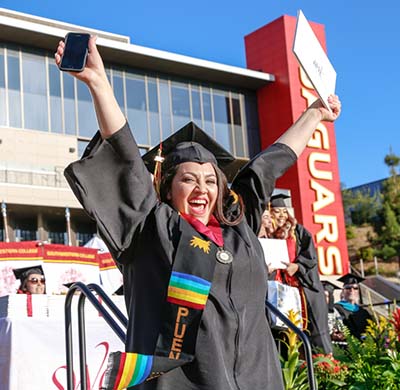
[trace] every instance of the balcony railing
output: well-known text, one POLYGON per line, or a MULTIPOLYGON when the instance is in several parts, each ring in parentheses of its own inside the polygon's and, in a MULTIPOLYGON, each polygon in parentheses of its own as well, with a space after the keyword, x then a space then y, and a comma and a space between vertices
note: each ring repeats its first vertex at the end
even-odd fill
POLYGON ((64 167, 54 167, 54 171, 46 170, 40 170, 16 169, 0 168, 0 183, 14 184, 46 187, 67 188, 68 185, 63 175, 64 167))

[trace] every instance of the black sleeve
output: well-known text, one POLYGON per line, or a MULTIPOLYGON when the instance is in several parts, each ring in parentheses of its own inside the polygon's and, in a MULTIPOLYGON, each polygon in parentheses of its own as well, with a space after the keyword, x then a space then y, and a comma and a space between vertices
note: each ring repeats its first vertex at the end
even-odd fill
POLYGON ((285 144, 276 143, 272 145, 255 157, 239 171, 232 184, 232 189, 243 197, 246 218, 249 225, 256 235, 261 227, 261 216, 266 207, 275 186, 276 180, 286 172, 288 168, 292 166, 297 159, 296 154, 285 144))
POLYGON ((297 254, 295 262, 299 267, 296 276, 300 279, 301 283, 309 288, 319 291, 320 290, 320 286, 318 270, 318 259, 313 239, 311 233, 301 225, 297 223, 296 228, 296 238, 297 254))
POLYGON ((81 160, 74 162, 66 168, 64 174, 74 193, 88 214, 96 221, 101 235, 116 260, 131 244, 135 233, 140 230, 146 217, 157 202, 156 195, 152 185, 151 177, 143 162, 138 148, 127 123, 120 130, 107 139, 102 140, 98 132, 88 146, 81 160))

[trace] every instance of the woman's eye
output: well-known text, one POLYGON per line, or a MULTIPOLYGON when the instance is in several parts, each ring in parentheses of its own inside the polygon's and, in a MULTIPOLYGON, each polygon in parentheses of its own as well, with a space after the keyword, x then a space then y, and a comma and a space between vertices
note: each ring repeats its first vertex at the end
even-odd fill
POLYGON ((213 180, 207 180, 206 184, 207 183, 209 185, 216 185, 216 181, 212 179, 213 180))
POLYGON ((194 182, 194 179, 189 177, 185 177, 187 178, 183 178, 183 182, 188 183, 194 182))

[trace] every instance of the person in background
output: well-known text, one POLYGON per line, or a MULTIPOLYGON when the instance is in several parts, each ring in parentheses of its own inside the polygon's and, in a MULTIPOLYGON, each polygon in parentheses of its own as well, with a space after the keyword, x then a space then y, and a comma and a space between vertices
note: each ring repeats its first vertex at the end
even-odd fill
POLYGON ((365 309, 359 306, 360 300, 360 283, 366 279, 350 273, 339 278, 338 281, 343 282, 341 297, 340 301, 336 302, 334 305, 335 309, 339 312, 344 325, 348 328, 351 334, 359 339, 361 339, 368 323, 372 318, 369 312, 365 309))
MULTIPOLYGON (((266 272, 261 245, 257 239, 263 209, 279 177, 297 160, 320 121, 334 121, 340 113, 341 105, 336 95, 329 98, 332 113, 316 100, 273 145, 250 161, 237 175, 228 189, 223 162, 234 158, 192 122, 162 142, 162 156, 158 155, 159 147, 153 148, 142 158, 132 133, 114 95, 93 37, 90 37, 86 68, 82 72, 70 74, 86 84, 91 92, 100 129, 88 146, 81 160, 69 165, 65 171, 68 182, 86 211, 96 220, 101 236, 123 273, 125 299, 129 315, 125 352, 112 352, 104 382, 105 389, 133 387, 137 389, 180 390, 283 389, 283 383, 278 356, 263 308, 266 294, 266 272), (154 187, 149 173, 154 173, 154 187)), ((60 41, 55 57, 56 65, 60 64, 65 45, 60 41)))
POLYGON ((262 238, 272 238, 275 230, 274 223, 273 218, 272 220, 271 214, 269 208, 266 208, 262 214, 261 227, 257 237, 262 238))
POLYGON ((328 307, 328 323, 330 336, 332 341, 336 343, 340 343, 344 342, 343 326, 343 322, 341 317, 334 305, 335 300, 334 295, 334 290, 341 290, 341 288, 327 280, 322 281, 322 282, 328 307))
POLYGON ((285 270, 278 270, 273 274, 274 279, 295 287, 299 288, 303 309, 303 328, 307 329, 312 346, 316 349, 320 349, 326 354, 332 353, 332 345, 329 332, 328 321, 328 308, 326 304, 324 290, 319 276, 317 255, 313 239, 311 233, 295 220, 294 216, 290 215, 289 210, 285 201, 291 198, 288 194, 279 193, 271 197, 270 204, 271 215, 274 221, 276 228, 274 235, 276 237, 286 239, 288 247, 289 257, 290 263, 285 270))
POLYGON ((17 294, 46 294, 46 283, 45 278, 42 267, 39 265, 37 266, 28 267, 13 269, 14 276, 21 281, 20 285, 17 291, 17 294))

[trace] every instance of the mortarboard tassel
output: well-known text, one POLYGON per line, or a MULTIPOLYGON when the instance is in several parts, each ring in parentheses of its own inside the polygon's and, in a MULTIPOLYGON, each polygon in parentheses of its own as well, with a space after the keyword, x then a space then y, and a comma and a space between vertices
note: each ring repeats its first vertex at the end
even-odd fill
POLYGON ((153 176, 153 184, 158 197, 159 199, 160 197, 160 193, 161 175, 161 171, 162 161, 163 163, 164 159, 162 156, 162 143, 160 143, 160 147, 159 148, 156 157, 154 158, 155 164, 155 166, 153 176))

